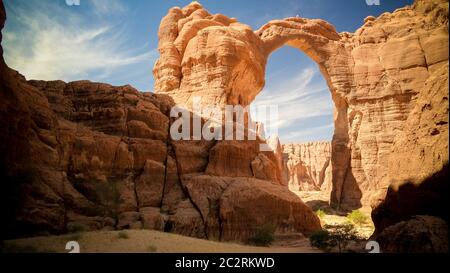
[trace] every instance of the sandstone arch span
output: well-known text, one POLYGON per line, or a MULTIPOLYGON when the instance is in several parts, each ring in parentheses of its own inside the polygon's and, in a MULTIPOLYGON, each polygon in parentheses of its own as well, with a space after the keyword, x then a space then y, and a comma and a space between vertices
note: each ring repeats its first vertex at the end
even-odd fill
POLYGON ((333 99, 335 112, 334 119, 334 132, 332 146, 332 172, 333 186, 330 198, 331 203, 338 206, 344 203, 353 207, 360 207, 361 192, 353 176, 351 170, 349 173, 351 152, 349 148, 348 105, 345 99, 345 93, 350 92, 353 85, 351 80, 349 68, 352 60, 345 48, 340 36, 332 25, 325 21, 318 19, 288 18, 283 20, 275 20, 268 23, 255 32, 263 42, 263 50, 267 60, 270 54, 285 45, 296 48, 303 52, 316 62, 327 83, 333 99), (343 195, 344 189, 344 185, 353 192, 352 198, 347 198, 343 195))
POLYGON ((330 88, 335 105, 335 134, 333 140, 334 176, 332 202, 338 205, 341 201, 341 189, 344 182, 350 157, 348 146, 347 105, 341 94, 346 92, 351 85, 348 78, 349 70, 343 75, 342 71, 348 69, 350 60, 339 35, 332 25, 322 20, 295 18, 271 21, 255 32, 248 26, 221 15, 211 15, 196 1, 184 8, 172 8, 162 20, 159 33, 159 48, 161 56, 154 67, 155 87, 156 92, 171 94, 177 104, 190 108, 194 96, 201 97, 202 103, 223 106, 229 104, 249 105, 264 87, 265 67, 269 54, 286 44, 297 48, 305 53, 318 64, 330 88))
POLYGON ((415 97, 425 87, 427 79, 448 61, 448 3, 442 0, 432 1, 417 0, 414 5, 383 14, 379 18, 369 17, 365 19, 363 26, 354 33, 337 33, 333 26, 323 20, 298 18, 271 21, 256 31, 234 19, 218 14, 213 16, 195 1, 184 8, 172 8, 161 22, 159 34, 159 50, 161 55, 154 68, 155 92, 170 95, 176 103, 190 108, 193 97, 200 96, 202 104, 223 106, 227 104, 249 105, 264 86, 265 67, 269 54, 283 45, 293 46, 304 52, 316 62, 328 83, 335 106, 335 131, 332 146, 333 186, 331 202, 336 205, 359 206, 359 202, 367 204, 379 193, 383 194, 389 183, 388 167, 386 163, 395 143, 397 135, 402 132, 409 114, 415 105, 415 97))

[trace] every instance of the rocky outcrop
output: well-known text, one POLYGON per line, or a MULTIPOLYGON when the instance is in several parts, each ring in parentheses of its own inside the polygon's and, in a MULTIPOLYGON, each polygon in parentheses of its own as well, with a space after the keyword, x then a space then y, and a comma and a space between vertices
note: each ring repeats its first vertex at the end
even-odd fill
POLYGON ((380 180, 383 186, 375 196, 373 204, 374 209, 372 213, 376 229, 376 233, 380 232, 385 228, 400 221, 407 220, 414 215, 433 215, 449 221, 448 206, 449 179, 448 152, 449 131, 448 126, 448 63, 432 73, 432 75, 427 81, 423 92, 418 95, 416 104, 406 122, 404 131, 395 138, 392 153, 387 160, 388 174, 380 180))
POLYGON ((376 239, 383 253, 448 253, 449 249, 449 228, 445 221, 439 218, 430 216, 416 216, 409 220, 400 222, 385 229, 376 239))
POLYGON ((265 225, 270 225, 275 227, 275 232, 280 233, 291 233, 300 230, 307 236, 320 229, 320 222, 317 217, 313 214, 308 213, 310 209, 295 195, 282 186, 274 186, 264 181, 250 179, 244 183, 240 182, 231 184, 225 191, 220 202, 220 215, 222 219, 223 232, 222 237, 232 240, 238 239, 241 233, 248 234, 247 238, 252 236, 256 233, 258 229, 265 225), (253 223, 257 223, 256 228, 253 223))
MULTIPOLYGON (((354 81, 358 90, 350 97, 349 114, 349 137, 352 148, 350 165, 354 179, 362 192, 363 202, 370 203, 376 195, 377 190, 384 188, 389 181, 382 182, 384 177, 388 176, 392 178, 398 177, 399 169, 386 164, 391 156, 395 157, 395 142, 403 134, 413 133, 407 124, 409 119, 413 116, 417 117, 414 110, 418 105, 421 96, 427 93, 427 81, 434 77, 435 71, 448 64, 448 1, 416 1, 413 6, 400 9, 391 14, 387 13, 376 19, 371 17, 367 18, 363 27, 358 30, 350 40, 354 45, 352 52, 352 57, 355 61, 354 70, 354 81)), ((421 165, 421 158, 409 154, 409 160, 421 165)), ((448 89, 444 87, 439 89, 438 93, 448 96, 448 89)), ((435 148, 443 153, 447 149, 442 146, 435 148)), ((410 150, 410 146, 404 144, 403 149, 410 150)), ((396 158, 396 164, 403 161, 396 158)), ((442 161, 448 160, 448 154, 446 159, 444 155, 442 161)), ((428 122, 434 122, 430 116, 428 122)), ((437 153, 435 158, 440 157, 437 153)))
POLYGON ((36 235, 41 232, 62 233, 79 229, 90 230, 133 229, 145 228, 177 233, 189 236, 223 240, 246 240, 255 233, 262 222, 270 222, 281 232, 288 230, 307 233, 320 229, 318 218, 301 200, 280 184, 281 170, 274 152, 260 152, 258 148, 263 140, 247 141, 175 141, 168 135, 174 119, 169 118, 174 102, 171 97, 163 94, 142 93, 130 86, 119 87, 86 81, 66 83, 61 81, 28 81, 17 72, 8 68, 2 60, 0 64, 1 69, 0 110, 0 166, 1 180, 4 186, 1 197, 2 203, 2 238, 36 235), (244 188, 259 192, 256 202, 252 202, 249 195, 236 196, 244 188), (265 210, 254 210, 261 205, 279 209, 265 210), (232 214, 227 210, 236 205, 240 206, 232 214))
MULTIPOLYGON (((271 21, 256 31, 232 18, 220 14, 212 15, 196 2, 182 9, 173 7, 162 20, 158 36, 160 56, 154 68, 156 94, 139 92, 130 86, 117 87, 85 81, 67 83, 59 81, 28 81, 1 61, 0 118, 0 171, 4 187, 1 195, 4 236, 12 237, 33 234, 40 231, 60 233, 77 226, 93 229, 152 228, 193 236, 227 240, 247 240, 264 222, 274 225, 278 232, 300 232, 308 234, 321 228, 318 219, 306 205, 288 190, 282 169, 279 141, 272 145, 275 151, 264 152, 259 149, 265 140, 217 140, 174 141, 169 136, 169 127, 174 121, 169 112, 175 104, 191 110, 196 96, 204 106, 249 105, 264 86, 265 65, 270 54, 286 44, 304 52, 317 63, 330 89, 335 108, 334 121, 335 128, 328 171, 331 175, 330 203, 343 208, 355 208, 375 201, 373 217, 378 233, 415 215, 434 215, 446 220, 443 207, 447 207, 448 169, 448 2, 444 0, 416 0, 415 4, 375 18, 369 16, 355 33, 337 33, 333 26, 323 20, 298 18, 271 21)), ((322 167, 308 173, 311 180, 307 184, 322 187, 328 183, 321 181, 322 167)), ((4 24, 5 11, 0 8, 1 28, 4 24)), ((309 156, 310 165, 323 161, 309 156)))
POLYGON ((6 193, 16 193, 14 219, 8 219, 13 225, 8 228, 9 236, 33 234, 37 231, 63 232, 77 225, 89 230, 108 229, 148 228, 179 233, 190 236, 203 237, 225 240, 244 240, 256 232, 260 222, 269 221, 281 226, 280 232, 288 228, 301 232, 310 232, 321 228, 313 212, 285 187, 278 186, 280 173, 273 152, 263 153, 256 150, 261 142, 251 141, 238 142, 188 141, 172 141, 168 136, 170 121, 167 115, 168 106, 164 98, 148 93, 141 93, 129 86, 117 87, 84 81, 71 83, 34 81, 27 82, 18 74, 8 69, 10 75, 2 85, 2 100, 6 103, 0 124, 9 130, 1 133, 3 143, 16 145, 2 145, 2 161, 9 184, 6 193), (236 195, 228 196, 225 185, 232 183, 242 184, 249 188, 263 186, 265 194, 274 198, 265 200, 266 205, 275 207, 280 202, 286 202, 287 209, 254 213, 255 204, 247 200, 249 196, 242 196, 241 210, 237 210, 232 216, 222 216, 222 209, 234 203, 236 195), (244 218, 249 229, 239 229, 244 218), (223 188, 216 183, 225 183, 223 188), (253 221, 247 218, 253 214, 253 221), (292 204, 296 209, 288 209, 292 204), (277 215, 276 221, 270 220, 277 215), (293 217, 298 217, 286 224, 293 217))
POLYGON ((320 229, 320 221, 302 201, 284 186, 280 185, 275 185, 269 181, 252 178, 243 178, 221 177, 205 175, 190 175, 183 179, 186 188, 193 203, 199 210, 205 223, 207 238, 212 239, 229 240, 234 241, 252 237, 263 225, 272 225, 277 233, 285 233, 299 231, 307 235, 320 229))
POLYGON ((311 143, 295 144, 289 144, 283 145, 283 151, 285 158, 285 172, 288 179, 288 183, 290 190, 297 191, 327 191, 331 189, 331 144, 328 142, 309 142, 311 143))
POLYGON ((270 53, 287 44, 304 52, 317 63, 330 89, 335 108, 335 130, 331 148, 332 189, 330 198, 333 205, 351 208, 369 204, 379 190, 383 187, 380 178, 387 175, 389 171, 385 163, 392 152, 395 137, 405 130, 404 126, 417 102, 418 94, 425 92, 425 83, 435 71, 448 63, 448 2, 443 0, 426 1, 417 0, 414 5, 399 9, 392 13, 384 13, 379 18, 371 17, 366 18, 363 26, 354 33, 337 33, 333 26, 323 20, 299 18, 291 18, 271 21, 255 32, 248 26, 221 15, 211 15, 198 3, 191 4, 183 9, 173 7, 162 21, 159 34, 161 56, 154 68, 156 93, 171 95, 176 103, 189 108, 194 97, 201 97, 201 104, 220 106, 241 104, 245 106, 251 103, 264 85, 265 66, 270 53))
POLYGON ((15 212, 9 222, 15 224, 8 228, 9 236, 23 235, 40 231, 63 232, 73 226, 81 226, 88 230, 107 229, 146 228, 169 231, 191 236, 230 240, 243 240, 255 233, 260 222, 270 220, 275 215, 279 215, 272 224, 287 227, 299 232, 309 232, 320 229, 317 219, 311 210, 285 188, 278 185, 280 171, 277 167, 274 154, 258 152, 257 148, 261 142, 249 141, 240 142, 182 141, 172 141, 168 136, 170 120, 167 116, 168 106, 164 98, 148 93, 141 93, 129 86, 117 87, 84 81, 71 83, 34 81, 27 82, 18 74, 10 70, 10 76, 2 86, 2 99, 6 102, 1 124, 10 131, 2 131, 2 143, 16 145, 2 145, 3 161, 9 183, 7 193, 21 191, 17 197, 15 212), (233 217, 221 216, 220 203, 233 204, 236 197, 226 195, 225 188, 216 187, 215 181, 228 181, 223 183, 241 183, 252 187, 264 183, 265 194, 274 197, 264 202, 269 206, 283 202, 296 208, 294 212, 290 209, 254 213, 254 220, 246 220, 247 230, 237 229, 256 207, 242 195, 241 209, 235 212, 233 217), (252 180, 252 176, 267 180, 252 180), (286 224, 287 219, 298 217, 286 224), (28 227, 26 232, 20 227, 28 227), (17 115, 8 116, 12 112, 17 115))

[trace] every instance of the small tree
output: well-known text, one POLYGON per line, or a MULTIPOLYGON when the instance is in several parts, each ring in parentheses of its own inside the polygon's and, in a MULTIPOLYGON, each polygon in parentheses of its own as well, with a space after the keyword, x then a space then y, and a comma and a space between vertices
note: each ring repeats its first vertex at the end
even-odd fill
POLYGON ((328 240, 329 242, 330 235, 328 231, 324 229, 316 232, 310 236, 310 242, 312 246, 325 250, 328 249, 329 245, 328 240))
POLYGON ((94 182, 95 187, 95 191, 97 194, 98 199, 100 203, 100 207, 102 211, 103 216, 106 217, 110 216, 117 221, 119 212, 119 208, 121 200, 120 197, 120 193, 118 187, 118 180, 113 180, 106 182, 94 182))
POLYGON ((259 228, 254 236, 249 239, 250 242, 258 246, 268 246, 273 242, 275 238, 274 235, 275 231, 275 227, 274 226, 269 224, 265 224, 259 228))
POLYGON ((310 241, 312 246, 320 248, 320 249, 329 250, 330 248, 337 247, 340 254, 344 250, 345 250, 349 242, 359 240, 359 238, 355 230, 353 225, 349 224, 342 225, 325 225, 324 227, 325 229, 315 233, 310 237, 310 241))
POLYGON ((353 225, 345 224, 343 225, 326 225, 325 228, 329 230, 330 230, 330 242, 331 246, 337 246, 340 254, 344 249, 345 249, 350 241, 355 241, 359 239, 359 238, 355 230, 353 225))

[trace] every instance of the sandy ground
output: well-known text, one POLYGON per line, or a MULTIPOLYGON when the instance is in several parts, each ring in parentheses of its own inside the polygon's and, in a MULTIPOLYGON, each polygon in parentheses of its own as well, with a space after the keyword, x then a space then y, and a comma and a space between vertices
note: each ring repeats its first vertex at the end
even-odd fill
POLYGON ((238 244, 217 242, 187 237, 174 234, 148 230, 128 230, 123 232, 127 234, 128 238, 120 238, 119 231, 108 231, 88 232, 58 236, 48 236, 4 241, 4 252, 29 252, 60 253, 69 252, 65 248, 67 242, 75 240, 80 244, 80 253, 189 253, 313 253, 322 251, 310 247, 307 241, 294 246, 282 246, 276 245, 269 247, 257 247, 238 244))
MULTIPOLYGON (((126 231, 105 231, 87 232, 57 236, 47 236, 5 241, 2 247, 4 252, 45 252, 60 253, 69 252, 65 248, 68 241, 78 241, 81 253, 197 253, 319 253, 323 251, 310 246, 309 239, 300 234, 294 234, 276 235, 274 243, 269 247, 258 247, 234 243, 217 242, 183 236, 174 234, 148 230, 128 230, 126 231)), ((303 201, 315 211, 320 209, 326 213, 321 219, 322 226, 328 225, 343 224, 348 222, 346 211, 337 211, 329 207, 327 197, 321 192, 295 192, 303 201)), ((363 207, 359 210, 368 216, 368 223, 356 227, 356 231, 361 238, 368 239, 373 232, 374 228, 370 216, 370 208, 363 207)), ((355 245, 355 251, 361 252, 362 246, 355 245)))
MULTIPOLYGON (((342 211, 336 210, 330 207, 328 203, 329 196, 320 191, 302 192, 298 191, 293 193, 298 195, 302 200, 304 202, 316 212, 319 208, 327 214, 321 218, 321 225, 336 225, 345 224, 349 222, 347 217, 348 211, 342 211)), ((361 238, 367 239, 373 234, 374 230, 374 225, 371 219, 371 207, 363 207, 358 210, 367 216, 367 223, 360 225, 356 225, 355 229, 361 238)))

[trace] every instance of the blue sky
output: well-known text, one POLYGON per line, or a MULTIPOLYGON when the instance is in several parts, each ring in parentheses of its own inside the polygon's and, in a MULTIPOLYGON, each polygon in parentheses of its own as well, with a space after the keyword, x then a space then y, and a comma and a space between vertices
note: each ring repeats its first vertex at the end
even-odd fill
MULTIPOLYGON (((3 45, 5 53, 5 59, 9 66, 18 70, 29 79, 53 80, 58 79, 69 81, 85 79, 119 85, 130 84, 143 92, 153 90, 152 67, 158 57, 157 46, 157 33, 160 21, 170 7, 187 5, 191 1, 171 0, 80 0, 80 6, 68 6, 65 0, 4 0, 8 17, 5 28, 3 45)), ((279 134, 282 142, 300 142, 316 140, 330 140, 333 132, 332 115, 333 106, 328 89, 315 64, 306 56, 296 49, 285 47, 272 54, 267 65, 266 78, 266 87, 256 99, 255 104, 263 104, 267 101, 278 103, 280 119, 279 134)), ((283 0, 279 1, 251 0, 205 0, 199 2, 212 13, 221 13, 247 24, 256 30, 267 21, 298 15, 307 18, 321 18, 333 24, 339 32, 346 31, 353 32, 362 25, 364 18, 369 15, 378 15, 412 3, 412 0, 380 0, 380 6, 367 6, 365 0, 283 0)))

